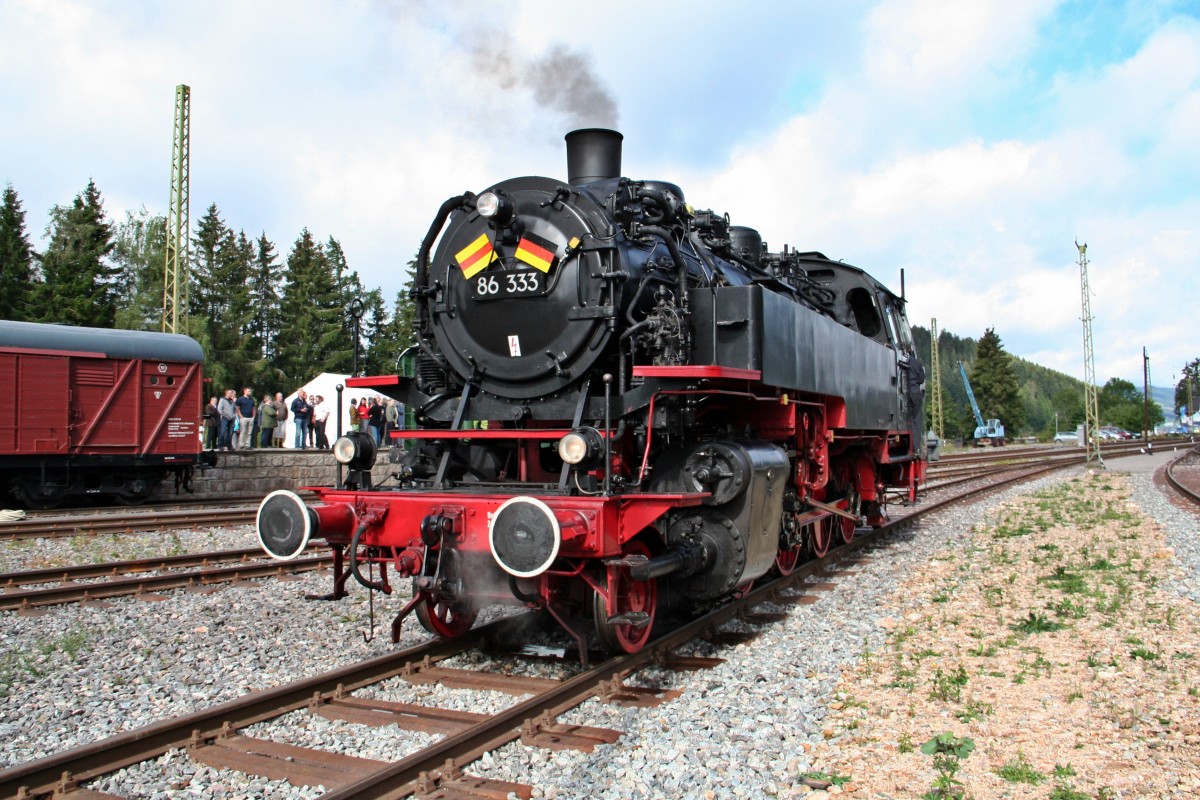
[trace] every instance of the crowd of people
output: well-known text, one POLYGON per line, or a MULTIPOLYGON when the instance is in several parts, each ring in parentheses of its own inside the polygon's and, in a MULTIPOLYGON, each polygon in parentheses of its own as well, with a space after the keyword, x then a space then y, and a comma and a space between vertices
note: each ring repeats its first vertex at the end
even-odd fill
MULTIPOLYGON (((286 403, 282 393, 265 393, 260 401, 255 402, 251 387, 245 387, 239 397, 234 389, 228 389, 221 398, 213 396, 204 410, 205 449, 227 451, 261 448, 283 447, 286 422, 291 418, 295 430, 293 447, 297 449, 329 449, 330 445, 326 427, 331 415, 331 407, 321 395, 314 395, 310 398, 305 390, 300 389, 290 404, 286 403)), ((403 427, 404 407, 392 399, 374 397, 350 400, 350 424, 371 435, 377 446, 387 446, 391 440, 390 433, 403 427)))

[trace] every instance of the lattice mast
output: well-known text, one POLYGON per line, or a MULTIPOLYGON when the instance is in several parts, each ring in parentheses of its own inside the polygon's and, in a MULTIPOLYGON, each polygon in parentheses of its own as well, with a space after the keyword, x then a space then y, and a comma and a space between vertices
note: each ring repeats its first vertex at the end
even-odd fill
POLYGON ((186 332, 188 308, 188 279, 190 212, 189 188, 190 176, 190 86, 180 84, 176 88, 171 185, 166 234, 162 330, 166 332, 186 332))
POLYGON ((1142 442, 1149 442, 1149 430, 1150 426, 1149 422, 1151 394, 1150 361, 1148 355, 1147 349, 1143 347, 1144 386, 1143 411, 1142 442))
POLYGON ((931 406, 932 428, 939 441, 944 441, 944 418, 939 346, 939 336, 936 318, 933 318, 931 324, 931 372, 932 376, 931 397, 931 406))
POLYGON ((1092 322, 1093 318, 1090 307, 1090 290, 1088 278, 1088 261, 1086 255, 1087 243, 1081 244, 1075 241, 1079 256, 1082 302, 1082 318, 1084 338, 1084 401, 1085 419, 1084 442, 1086 450, 1086 461, 1090 464, 1093 460, 1103 466, 1103 461, 1100 453, 1098 401, 1098 390, 1095 373, 1092 322))

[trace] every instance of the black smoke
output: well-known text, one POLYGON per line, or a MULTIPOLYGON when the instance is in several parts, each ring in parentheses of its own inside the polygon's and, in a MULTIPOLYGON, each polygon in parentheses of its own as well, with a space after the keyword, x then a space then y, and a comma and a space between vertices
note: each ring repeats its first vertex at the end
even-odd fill
POLYGON ((515 47, 510 40, 502 39, 479 47, 474 54, 475 67, 479 74, 493 81, 503 90, 526 89, 541 107, 564 114, 570 127, 619 127, 616 101, 594 73, 587 57, 562 45, 554 45, 541 57, 527 59, 514 55, 515 47))

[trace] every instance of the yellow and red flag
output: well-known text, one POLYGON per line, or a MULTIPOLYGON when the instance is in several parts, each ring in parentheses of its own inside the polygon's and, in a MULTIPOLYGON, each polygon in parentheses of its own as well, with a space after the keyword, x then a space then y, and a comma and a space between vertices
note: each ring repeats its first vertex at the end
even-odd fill
POLYGON ((557 257, 557 246, 552 242, 527 232, 522 237, 514 254, 517 259, 543 272, 548 273, 557 257))
POLYGON ((486 233, 484 233, 456 254, 455 258, 463 272, 465 278, 469 279, 484 269, 498 258, 486 233))

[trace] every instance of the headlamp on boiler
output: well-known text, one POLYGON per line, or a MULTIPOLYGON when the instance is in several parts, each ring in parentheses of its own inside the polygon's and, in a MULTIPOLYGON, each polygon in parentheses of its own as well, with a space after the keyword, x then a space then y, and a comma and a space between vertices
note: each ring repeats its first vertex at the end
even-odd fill
POLYGON ((510 199, 499 191, 492 190, 483 193, 476 198, 476 210, 481 216, 497 225, 506 225, 513 220, 514 212, 514 207, 510 199))

